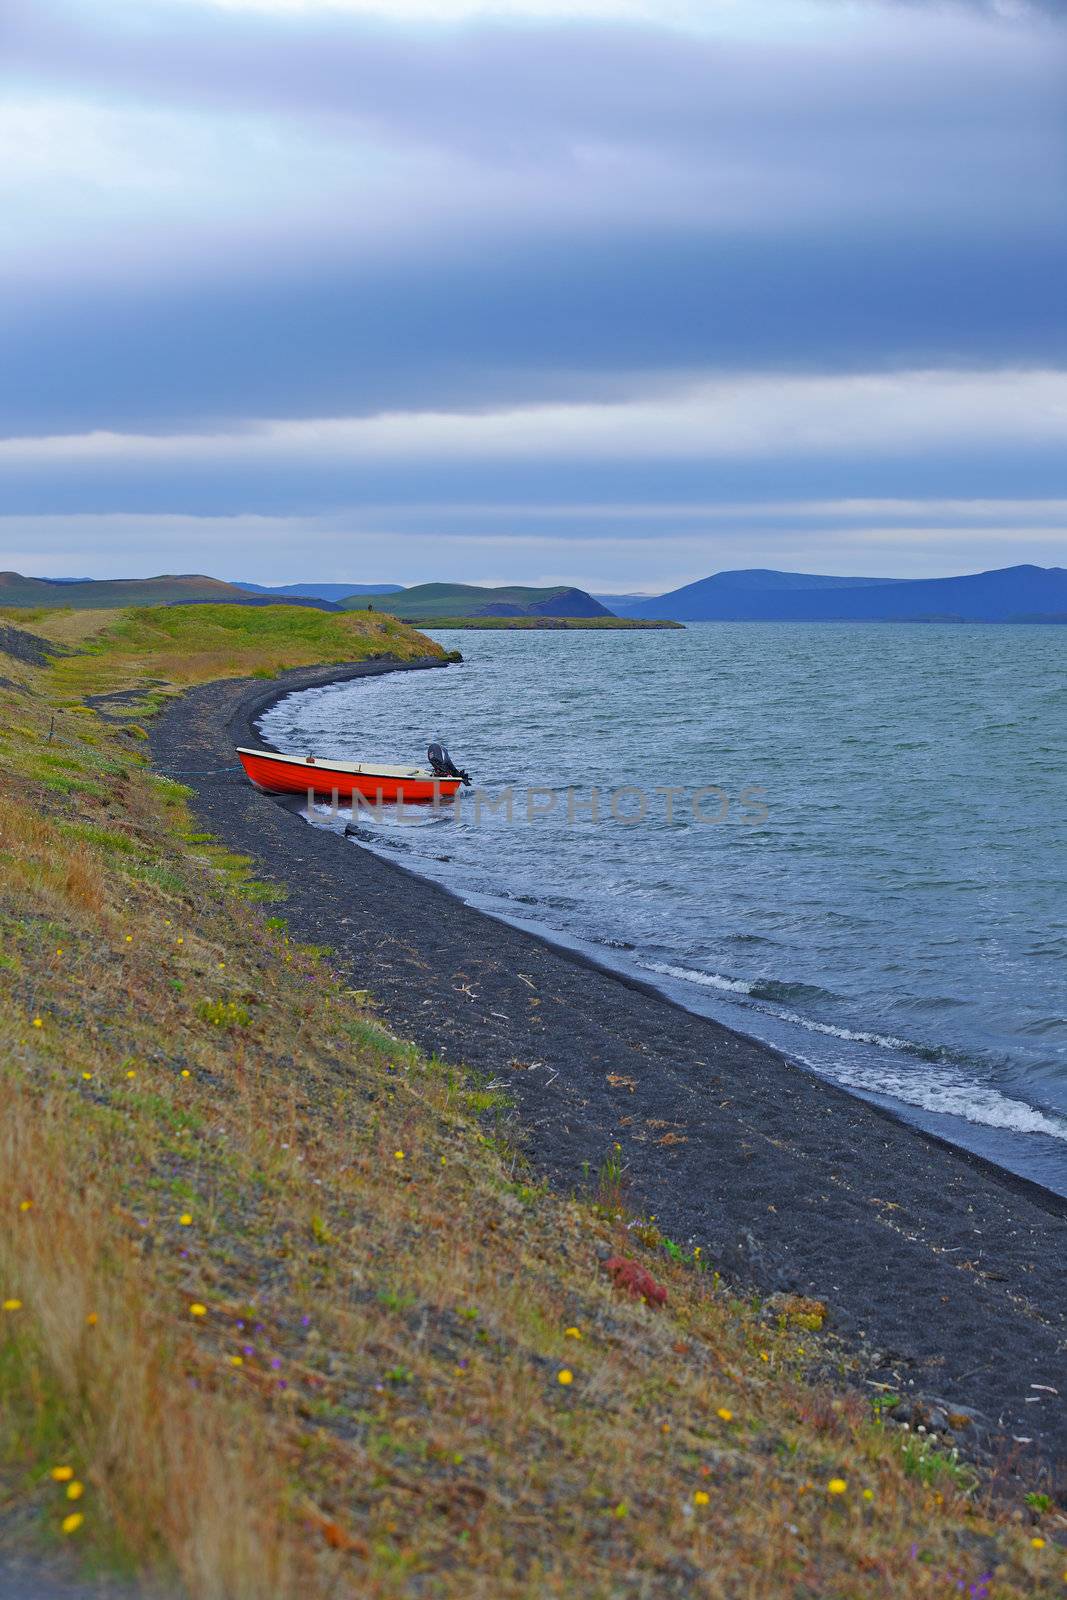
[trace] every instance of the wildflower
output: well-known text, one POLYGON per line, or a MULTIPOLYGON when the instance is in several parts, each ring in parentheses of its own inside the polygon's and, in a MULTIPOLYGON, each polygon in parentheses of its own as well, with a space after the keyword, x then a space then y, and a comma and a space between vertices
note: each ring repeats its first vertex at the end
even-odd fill
POLYGON ((611 1515, 617 1519, 623 1519, 628 1516, 628 1505, 624 1502, 619 1502, 613 1509, 611 1515))
POLYGON ((39 1017, 34 1017, 32 1026, 39 1029, 43 1027, 43 1020, 39 1017))
POLYGON ((187 1079, 191 1076, 190 1069, 181 1069, 181 1074, 180 1074, 183 1079, 187 1079))
POLYGON ((61 956, 63 953, 62 947, 58 947, 55 952, 57 956, 61 956))
POLYGON ((666 1435, 670 1432, 670 1424, 666 1422, 661 1424, 661 1432, 666 1435))
POLYGON ((33 1201, 29 1199, 25 1199, 20 1202, 19 1208, 21 1212, 26 1212, 32 1208, 33 1201))
POLYGON ((68 1482, 73 1479, 74 1473, 73 1468, 67 1464, 54 1467, 51 1471, 51 1476, 54 1481, 59 1482, 68 1482))
POLYGON ((733 1412, 729 1409, 721 1406, 717 1411, 718 1418, 727 1423, 733 1421, 733 1412))
POLYGON ((68 1483, 66 1491, 66 1497, 72 1501, 80 1499, 84 1492, 84 1485, 79 1481, 75 1480, 68 1483))
POLYGON ((84 1521, 84 1515, 78 1511, 70 1514, 64 1518, 61 1525, 63 1533, 68 1535, 77 1531, 82 1525, 84 1521))
POLYGON ((133 936, 131 935, 125 935, 125 942, 130 943, 132 942, 133 936))
POLYGON ((710 1496, 708 1492, 703 1490, 696 1490, 693 1495, 693 1503, 698 1506, 707 1506, 710 1502, 710 1496))
POLYGON ((844 1494, 847 1490, 847 1481, 842 1478, 835 1478, 830 1479, 827 1485, 827 1492, 832 1495, 839 1495, 844 1494))
POLYGON ((81 1075, 84 1081, 90 1081, 92 1078, 92 1073, 88 1071, 83 1071, 81 1075))
POLYGON ((3 1301, 2 1305, 2 1309, 7 1312, 16 1312, 22 1308, 22 1301, 17 1298, 8 1298, 3 1301))
POLYGON ((201 1317, 206 1316, 207 1312, 206 1306, 199 1302, 195 1302, 189 1305, 189 1313, 195 1317, 201 1317))
POLYGON ((1046 1543, 1045 1539, 1039 1536, 1035 1536, 1030 1540, 1031 1546, 1035 1549, 1043 1549, 1046 1543))
POLYGON ((767 1351, 761 1350, 759 1353, 760 1359, 765 1362, 770 1362, 770 1356, 767 1351))
POLYGON ((394 1152, 394 1156, 396 1160, 401 1161, 405 1159, 405 1154, 403 1150, 398 1149, 394 1152))
POLYGON ((127 1079, 134 1079, 137 1075, 135 1069, 129 1069, 126 1074, 127 1079))
POLYGON ((184 937, 179 936, 176 942, 179 946, 184 943, 184 937))
POLYGON ((583 1337, 581 1331, 578 1327, 568 1327, 565 1331, 565 1337, 571 1338, 579 1340, 583 1337))
POLYGON ((243 1356, 237 1354, 230 1356, 230 1364, 236 1367, 239 1367, 243 1365, 243 1356))
POLYGON ((868 1501, 873 1501, 874 1497, 874 1491, 869 1488, 863 1490, 863 1498, 868 1501))
POLYGON ((193 1221, 192 1215, 188 1213, 184 1213, 180 1216, 179 1221, 180 1225, 185 1226, 191 1225, 193 1221))
POLYGON ((558 1382, 564 1386, 570 1385, 573 1381, 573 1373, 570 1369, 564 1368, 559 1371, 557 1375, 558 1382))
POLYGON ((85 1319, 88 1326, 95 1326, 98 1321, 98 1315, 94 1312, 90 1312, 85 1319))

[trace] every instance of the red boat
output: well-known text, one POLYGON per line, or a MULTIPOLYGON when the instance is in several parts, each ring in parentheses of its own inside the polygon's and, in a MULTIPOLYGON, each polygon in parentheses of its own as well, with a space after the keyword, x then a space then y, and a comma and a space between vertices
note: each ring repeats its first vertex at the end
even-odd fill
POLYGON ((462 783, 461 776, 437 775, 429 768, 391 766, 375 762, 351 763, 307 756, 301 757, 239 747, 237 753, 246 775, 255 786, 266 793, 309 793, 329 799, 348 800, 358 795, 371 802, 430 802, 453 797, 462 783))

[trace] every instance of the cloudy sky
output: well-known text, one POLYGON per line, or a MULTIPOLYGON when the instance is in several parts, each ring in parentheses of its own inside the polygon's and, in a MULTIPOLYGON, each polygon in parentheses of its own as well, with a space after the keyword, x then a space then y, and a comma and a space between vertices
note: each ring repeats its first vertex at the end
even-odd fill
POLYGON ((1057 0, 251 0, 4 0, 0 16, 0 372, 0 566, 54 577, 198 570, 260 581, 570 581, 602 590, 660 590, 727 566, 774 566, 834 573, 933 575, 1025 561, 1067 565, 1067 21, 1057 0))

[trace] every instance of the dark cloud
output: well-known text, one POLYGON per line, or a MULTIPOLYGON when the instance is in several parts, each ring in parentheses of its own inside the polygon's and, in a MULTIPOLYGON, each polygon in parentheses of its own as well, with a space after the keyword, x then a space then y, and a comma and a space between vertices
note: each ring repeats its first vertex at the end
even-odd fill
POLYGON ((389 409, 470 408, 541 399, 608 398, 647 387, 655 375, 707 369, 842 371, 898 366, 1067 365, 1067 325, 1061 315, 1067 236, 1053 231, 1021 252, 1014 241, 872 230, 864 238, 723 239, 713 236, 616 237, 578 243, 558 237, 371 270, 352 260, 251 282, 82 295, 74 301, 48 300, 0 329, 0 434, 208 428, 246 417, 355 415, 389 409))

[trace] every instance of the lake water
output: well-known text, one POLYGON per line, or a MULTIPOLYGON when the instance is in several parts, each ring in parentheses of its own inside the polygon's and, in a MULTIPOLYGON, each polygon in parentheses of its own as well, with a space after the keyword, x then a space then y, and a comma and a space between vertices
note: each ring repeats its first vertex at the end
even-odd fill
POLYGON ((475 816, 468 792, 458 817, 411 810, 358 819, 362 842, 443 883, 474 905, 637 974, 691 1008, 769 1042, 806 1067, 1063 1194, 1067 1190, 1067 629, 1033 626, 711 624, 651 633, 433 632, 467 659, 445 671, 394 675, 290 695, 260 725, 280 750, 420 763, 430 738, 441 738, 489 797, 513 787, 513 813, 475 816), (555 809, 527 821, 528 786, 556 790, 555 809), (589 816, 591 787, 600 790, 600 819, 589 816))

